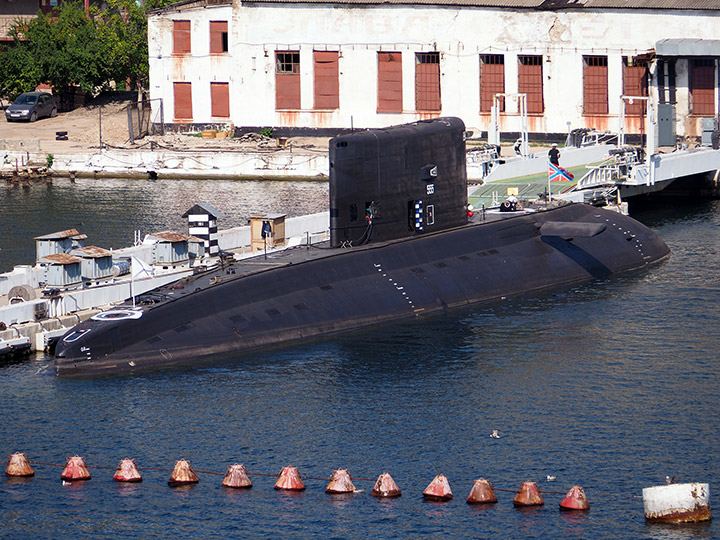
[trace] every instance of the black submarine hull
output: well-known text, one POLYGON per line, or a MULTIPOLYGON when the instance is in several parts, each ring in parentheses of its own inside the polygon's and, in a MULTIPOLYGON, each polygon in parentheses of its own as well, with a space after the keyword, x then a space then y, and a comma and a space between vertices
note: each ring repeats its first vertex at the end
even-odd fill
POLYGON ((655 232, 626 215, 581 204, 567 204, 551 210, 518 215, 490 222, 478 222, 437 232, 346 249, 314 251, 315 257, 298 261, 296 250, 314 250, 303 247, 277 254, 272 265, 263 270, 228 276, 226 269, 222 278, 199 288, 190 283, 179 296, 177 289, 157 304, 136 308, 134 318, 90 320, 80 324, 59 342, 53 367, 58 375, 107 373, 188 363, 209 356, 232 354, 329 335, 395 321, 408 320, 515 295, 577 283, 645 267, 670 255, 669 249, 655 232))

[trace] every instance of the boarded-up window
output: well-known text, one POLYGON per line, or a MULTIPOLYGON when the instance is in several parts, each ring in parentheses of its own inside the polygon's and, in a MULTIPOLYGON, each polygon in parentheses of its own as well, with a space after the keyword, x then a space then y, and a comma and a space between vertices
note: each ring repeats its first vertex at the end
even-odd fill
POLYGON ((192 110, 192 91, 191 83, 187 82, 173 82, 174 94, 175 119, 192 119, 193 115, 192 110))
POLYGON ((228 25, 227 21, 210 21, 210 54, 216 54, 227 53, 229 49, 228 40, 228 25))
POLYGON ((300 76, 300 55, 298 51, 278 51, 276 54, 276 109, 300 109, 301 105, 300 76))
POLYGON ((416 78, 415 82, 416 110, 423 111, 439 111, 441 107, 440 80, 440 61, 438 52, 430 52, 428 53, 416 53, 416 78))
POLYGON ((400 52, 378 52, 378 97, 377 112, 382 113, 397 113, 402 112, 402 56, 400 52))
POLYGON ((584 69, 583 74, 584 115, 608 114, 608 65, 606 56, 583 56, 584 69))
POLYGON ((338 52, 332 51, 314 51, 314 109, 335 109, 339 108, 338 52))
POLYGON ((536 114, 543 113, 544 109, 543 90, 543 68, 541 55, 520 55, 518 58, 518 93, 526 93, 527 105, 527 112, 536 114))
POLYGON ((216 117, 230 117, 229 102, 229 83, 217 82, 213 82, 211 85, 211 116, 216 117))
MULTIPOLYGON (((647 66, 645 63, 639 64, 631 64, 628 58, 624 56, 623 61, 623 94, 626 96, 633 96, 642 97, 648 95, 647 74, 647 66)), ((644 116, 646 112, 646 100, 636 100, 632 103, 625 99, 625 114, 628 116, 644 116)))
POLYGON ((715 74, 714 61, 710 59, 696 59, 692 61, 691 83, 692 87, 692 114, 708 116, 714 116, 715 112, 715 74))
POLYGON ((191 54, 191 25, 190 21, 173 21, 173 54, 191 54))
MULTIPOLYGON (((494 102, 494 95, 505 93, 504 68, 504 55, 480 55, 480 112, 490 112, 494 102)), ((505 102, 503 97, 499 102, 501 112, 505 110, 505 102)))

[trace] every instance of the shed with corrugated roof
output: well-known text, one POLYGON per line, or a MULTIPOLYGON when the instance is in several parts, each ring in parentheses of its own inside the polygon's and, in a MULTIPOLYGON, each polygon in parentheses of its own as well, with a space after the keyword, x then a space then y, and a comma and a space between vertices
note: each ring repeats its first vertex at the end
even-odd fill
POLYGON ((60 253, 69 253, 70 251, 84 246, 84 240, 88 237, 84 234, 80 234, 75 228, 39 236, 34 238, 36 242, 36 261, 40 263, 40 259, 48 255, 60 253))
POLYGON ((144 241, 153 243, 153 259, 155 264, 167 267, 189 263, 189 236, 171 231, 164 231, 147 235, 144 241))
POLYGON ((95 280, 108 278, 112 277, 112 268, 113 264, 111 252, 102 248, 95 246, 88 246, 72 250, 70 254, 82 258, 81 269, 81 273, 83 280, 95 280))
POLYGON ((43 257, 38 261, 42 264, 47 265, 46 272, 46 285, 50 287, 71 287, 80 284, 82 280, 81 258, 65 253, 54 253, 43 257))

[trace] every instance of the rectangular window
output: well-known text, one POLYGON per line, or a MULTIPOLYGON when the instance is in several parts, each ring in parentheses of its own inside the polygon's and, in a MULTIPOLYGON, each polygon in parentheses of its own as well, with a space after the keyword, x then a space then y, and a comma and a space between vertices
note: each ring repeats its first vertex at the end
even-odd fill
POLYGON ((544 112, 543 88, 543 63, 541 55, 520 55, 518 58, 518 93, 526 93, 527 105, 527 113, 538 114, 544 112))
POLYGON ((191 25, 190 21, 182 20, 180 21, 173 21, 173 54, 180 55, 191 54, 191 25))
POLYGON ((416 110, 421 111, 441 111, 440 80, 440 60, 438 52, 429 52, 427 53, 416 53, 416 71, 415 84, 416 110))
POLYGON ((691 66, 692 104, 692 114, 707 116, 715 116, 715 70, 714 61, 710 59, 694 59, 691 66))
POLYGON ((583 79, 584 115, 608 114, 608 69, 607 56, 583 56, 583 79))
MULTIPOLYGON (((628 57, 623 57, 623 94, 626 96, 635 96, 642 97, 648 95, 647 76, 647 64, 631 64, 628 57)), ((632 103, 625 99, 625 114, 628 116, 644 116, 646 113, 646 100, 637 100, 632 103)))
POLYGON ((227 53, 229 49, 228 40, 228 25, 227 21, 210 21, 210 54, 218 54, 227 53))
POLYGON ((230 116, 229 101, 229 83, 219 82, 212 82, 210 87, 211 91, 211 116, 216 117, 221 117, 226 118, 230 116))
POLYGON ((402 112, 402 53, 398 52, 378 52, 378 94, 377 113, 398 113, 402 112))
POLYGON ((280 110, 287 109, 301 109, 300 72, 300 56, 299 51, 278 51, 276 54, 276 109, 280 110))
POLYGON ((339 80, 338 61, 339 53, 334 51, 314 51, 314 109, 335 109, 339 108, 339 80))
MULTIPOLYGON (((490 112, 494 102, 494 95, 505 93, 504 68, 504 55, 480 55, 480 112, 490 112)), ((499 101, 500 112, 504 112, 505 108, 505 103, 504 98, 499 101)))
POLYGON ((191 83, 187 82, 173 82, 174 96, 174 115, 176 119, 191 120, 193 116, 192 107, 192 94, 191 83))

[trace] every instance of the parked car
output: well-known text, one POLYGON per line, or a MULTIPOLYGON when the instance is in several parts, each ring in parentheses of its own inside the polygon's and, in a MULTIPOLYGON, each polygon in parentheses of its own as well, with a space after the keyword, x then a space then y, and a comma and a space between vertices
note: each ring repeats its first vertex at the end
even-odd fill
POLYGON ((5 113, 7 121, 26 120, 33 122, 39 118, 46 117, 55 117, 57 114, 57 107, 51 94, 44 92, 28 92, 20 95, 11 105, 7 107, 5 113))

